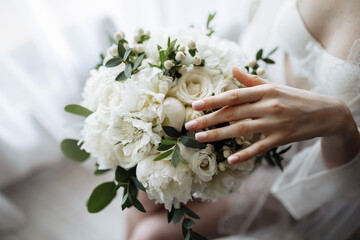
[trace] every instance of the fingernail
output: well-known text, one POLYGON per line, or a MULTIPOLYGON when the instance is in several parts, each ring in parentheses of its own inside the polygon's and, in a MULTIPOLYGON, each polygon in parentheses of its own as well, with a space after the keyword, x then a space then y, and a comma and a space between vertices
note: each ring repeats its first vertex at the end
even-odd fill
POLYGON ((234 155, 228 157, 228 162, 231 164, 235 163, 240 160, 238 156, 234 155))
POLYGON ((197 121, 193 120, 190 121, 185 124, 185 128, 189 130, 194 129, 197 125, 197 121))
POLYGON ((205 132, 200 132, 195 134, 195 138, 198 140, 205 140, 208 136, 209 135, 205 132))
POLYGON ((192 104, 193 108, 197 109, 202 108, 205 106, 205 102, 202 100, 196 100, 198 101, 194 101, 192 104))

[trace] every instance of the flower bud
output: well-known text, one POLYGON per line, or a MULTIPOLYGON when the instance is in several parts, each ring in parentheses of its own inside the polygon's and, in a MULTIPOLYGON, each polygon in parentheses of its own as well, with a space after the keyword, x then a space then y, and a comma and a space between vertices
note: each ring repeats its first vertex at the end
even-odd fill
POLYGON ((222 150, 225 150, 223 151, 227 150, 231 150, 229 146, 224 145, 223 147, 222 145, 222 150))
POLYGON ((174 65, 172 61, 170 60, 166 60, 164 63, 164 65, 165 69, 170 70, 174 65))
POLYGON ((117 42, 124 39, 125 37, 125 33, 123 32, 116 32, 114 35, 114 37, 116 41, 117 42))
POLYGON ((223 156, 226 158, 230 156, 232 153, 230 150, 224 150, 223 152, 223 156))
POLYGON ((246 148, 252 145, 251 144, 251 143, 247 141, 246 141, 242 144, 242 148, 246 148))
POLYGON ((196 42, 192 40, 191 40, 188 45, 189 49, 195 49, 196 47, 196 42))
POLYGON ((201 58, 197 56, 195 56, 193 60, 193 64, 196 65, 200 65, 201 63, 201 58))
POLYGON ((140 35, 136 35, 134 38, 134 40, 137 44, 141 39, 141 36, 140 35))
POLYGON ((117 45, 116 47, 115 45, 111 47, 109 51, 109 53, 113 56, 118 56, 118 52, 117 45))
POLYGON ((256 70, 256 74, 259 76, 262 76, 265 72, 266 71, 262 68, 260 67, 256 70))
POLYGON ((247 66, 253 68, 255 66, 256 62, 256 60, 254 59, 249 61, 247 66))
POLYGON ((182 65, 178 70, 179 73, 183 75, 187 72, 187 67, 184 65, 182 65))
POLYGON ((240 136, 242 137, 237 137, 235 140, 238 145, 242 145, 245 141, 244 137, 240 136))
POLYGON ((178 49, 179 51, 184 52, 185 52, 186 48, 184 45, 180 45, 178 49))
POLYGON ((123 45, 126 50, 129 49, 129 44, 125 43, 123 45))
POLYGON ((223 172, 227 170, 227 164, 224 162, 220 162, 218 165, 219 170, 223 172))
POLYGON ((151 32, 150 31, 146 31, 145 35, 150 36, 151 34, 151 32))
POLYGON ((144 30, 141 28, 139 28, 138 31, 138 35, 140 36, 144 35, 144 30))
POLYGON ((180 51, 179 53, 178 51, 175 57, 176 60, 180 62, 184 60, 185 56, 183 52, 180 51))
POLYGON ((207 144, 205 150, 206 152, 210 153, 214 153, 215 149, 214 145, 210 144, 207 144))
POLYGON ((135 47, 135 51, 138 53, 143 53, 144 51, 144 45, 142 44, 136 44, 135 47))

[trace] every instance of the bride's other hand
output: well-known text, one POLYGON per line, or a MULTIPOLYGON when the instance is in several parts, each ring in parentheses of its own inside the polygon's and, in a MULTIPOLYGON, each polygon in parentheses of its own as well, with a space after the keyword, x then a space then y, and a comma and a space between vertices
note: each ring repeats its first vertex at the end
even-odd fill
POLYGON ((217 109, 221 109, 186 123, 185 127, 190 131, 202 129, 222 123, 247 119, 251 120, 237 122, 228 126, 197 133, 195 137, 200 142, 211 142, 234 137, 250 135, 256 133, 263 133, 265 138, 242 150, 228 157, 230 164, 248 160, 267 151, 273 147, 323 136, 322 146, 329 149, 323 150, 325 158, 328 162, 328 166, 333 167, 348 161, 354 157, 360 148, 360 139, 356 124, 349 109, 340 99, 295 88, 271 83, 255 75, 248 74, 234 67, 233 74, 237 80, 248 87, 228 91, 221 94, 193 102, 193 108, 198 111, 217 109))

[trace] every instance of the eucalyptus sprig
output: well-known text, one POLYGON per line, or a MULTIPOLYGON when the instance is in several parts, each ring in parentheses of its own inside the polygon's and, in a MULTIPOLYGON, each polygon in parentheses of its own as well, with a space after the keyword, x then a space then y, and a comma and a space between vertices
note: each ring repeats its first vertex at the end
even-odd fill
POLYGON ((214 14, 209 14, 208 17, 206 25, 207 32, 208 30, 207 36, 209 36, 209 37, 215 32, 212 26, 210 25, 216 14, 216 12, 212 13, 214 14))
POLYGON ((246 67, 245 65, 245 69, 250 73, 256 75, 261 75, 264 73, 263 69, 259 66, 258 62, 261 61, 265 63, 266 64, 275 64, 275 61, 269 57, 272 55, 277 51, 278 47, 276 47, 269 52, 269 53, 264 56, 263 51, 264 53, 263 49, 258 50, 258 51, 256 54, 255 60, 250 61, 246 67))

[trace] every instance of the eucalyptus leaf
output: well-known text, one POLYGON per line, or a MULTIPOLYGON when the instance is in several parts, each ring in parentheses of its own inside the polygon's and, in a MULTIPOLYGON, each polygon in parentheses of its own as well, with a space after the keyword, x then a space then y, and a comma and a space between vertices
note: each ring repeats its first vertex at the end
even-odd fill
POLYGON ((135 208, 136 208, 140 211, 144 213, 146 213, 146 211, 142 204, 141 203, 137 198, 130 195, 129 194, 130 201, 135 208))
POLYGON ((192 239, 197 240, 206 240, 208 239, 199 234, 195 232, 191 231, 191 235, 192 239))
POLYGON ((124 54, 124 58, 123 56, 124 61, 126 61, 132 51, 132 49, 130 48, 126 50, 124 54))
POLYGON ((119 166, 116 169, 115 174, 115 178, 117 182, 122 183, 128 182, 131 176, 130 172, 126 170, 119 166))
POLYGON ((96 187, 92 193, 87 203, 87 208, 90 213, 95 213, 100 211, 106 207, 115 197, 116 195, 116 191, 113 191, 116 186, 114 182, 105 182, 96 187))
POLYGON ((185 164, 187 164, 186 160, 182 157, 180 150, 179 145, 176 145, 175 150, 172 156, 172 162, 175 168, 176 168, 179 162, 180 161, 184 163, 185 164))
POLYGON ((270 51, 266 56, 267 57, 268 57, 273 54, 277 51, 279 47, 276 47, 270 51))
POLYGON ((153 160, 155 161, 158 161, 163 159, 167 157, 172 154, 174 150, 172 149, 170 150, 169 150, 161 154, 157 157, 153 160))
POLYGON ((180 209, 174 209, 173 219, 173 223, 176 224, 181 221, 181 220, 183 217, 183 211, 180 209))
POLYGON ((122 63, 122 59, 118 57, 114 57, 116 58, 113 58, 107 61, 105 64, 106 67, 114 67, 120 65, 122 63))
POLYGON ((128 199, 129 195, 127 191, 124 191, 124 196, 123 194, 121 205, 125 204, 125 203, 128 199))
POLYGON ((257 61, 261 59, 262 58, 263 50, 264 49, 260 49, 257 53, 256 55, 256 59, 257 61))
POLYGON ((137 59, 134 65, 134 69, 136 70, 140 65, 145 55, 146 54, 141 54, 137 59))
POLYGON ((273 60, 268 58, 264 58, 263 61, 266 63, 271 64, 275 64, 275 60, 274 62, 273 60))
POLYGON ((186 147, 202 149, 206 148, 206 144, 198 142, 197 140, 189 136, 182 136, 181 135, 180 140, 186 147))
POLYGON ((176 39, 172 41, 169 46, 168 50, 169 52, 173 50, 176 44, 177 40, 178 39, 176 39))
POLYGON ((142 184, 136 177, 132 176, 131 175, 131 179, 132 181, 138 189, 144 192, 146 192, 146 190, 144 186, 142 184))
POLYGON ((164 50, 160 50, 159 52, 159 56, 162 67, 165 61, 166 61, 165 52, 164 50))
POLYGON ((118 43, 118 53, 121 58, 123 58, 126 50, 122 42, 120 40, 118 43))
POLYGON ((162 126, 163 129, 166 134, 171 137, 180 137, 180 132, 179 132, 174 128, 170 126, 162 126))
POLYGON ((168 150, 176 145, 174 144, 168 144, 170 145, 165 144, 161 144, 157 149, 159 151, 164 151, 168 150))
POLYGON ((183 205, 181 207, 184 213, 190 217, 196 219, 200 219, 200 217, 191 210, 190 209, 183 205))
POLYGON ((184 218, 183 222, 183 226, 187 229, 189 230, 193 228, 192 227, 195 225, 194 221, 188 218, 184 218))
POLYGON ((86 108, 82 106, 75 104, 70 104, 66 106, 65 106, 64 110, 67 112, 81 116, 87 117, 91 114, 93 113, 93 112, 86 108))
POLYGON ((78 145, 78 140, 72 139, 64 139, 61 143, 61 149, 64 155, 68 158, 76 162, 83 162, 89 158, 90 156, 90 154, 85 151, 86 150, 81 149, 81 145, 78 145))
POLYGON ((190 240, 191 238, 191 231, 187 231, 186 236, 185 234, 184 240, 190 240))
POLYGON ((174 212, 174 208, 173 206, 171 211, 168 211, 167 215, 168 223, 170 223, 172 221, 174 212))
POLYGON ((121 81, 127 79, 127 78, 123 70, 116 78, 115 80, 117 81, 121 81))
POLYGON ((292 145, 290 145, 290 146, 284 149, 277 153, 280 155, 284 154, 285 153, 291 149, 292 145))
POLYGON ((124 73, 127 78, 130 78, 131 76, 132 68, 131 70, 131 65, 129 64, 127 64, 125 68, 124 73))
POLYGON ((111 170, 112 169, 108 169, 102 170, 97 169, 94 171, 94 175, 99 176, 97 175, 101 175, 111 170))

